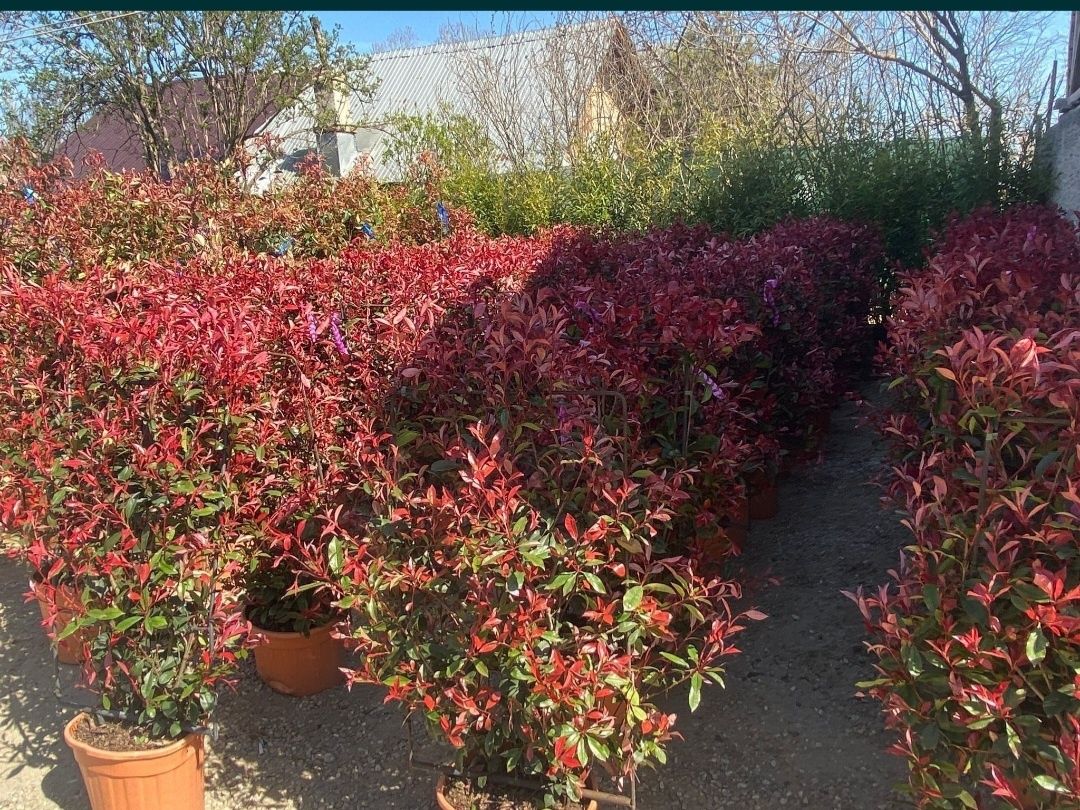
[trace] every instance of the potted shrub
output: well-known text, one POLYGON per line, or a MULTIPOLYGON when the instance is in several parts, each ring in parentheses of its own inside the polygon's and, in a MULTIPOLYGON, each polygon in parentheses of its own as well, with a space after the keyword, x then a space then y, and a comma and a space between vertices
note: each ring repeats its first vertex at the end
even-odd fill
POLYGON ((537 799, 579 801, 589 778, 601 771, 615 778, 631 776, 641 763, 664 760, 664 744, 672 738, 674 718, 658 709, 656 698, 682 684, 689 684, 690 709, 696 708, 706 679, 721 683, 719 659, 731 652, 729 637, 741 628, 724 601, 738 592, 735 584, 702 578, 689 558, 651 556, 645 551, 666 515, 656 503, 669 497, 669 482, 647 477, 633 505, 622 499, 614 514, 601 510, 599 492, 585 510, 555 518, 523 500, 521 474, 504 472, 500 434, 490 427, 475 436, 481 444, 453 455, 465 480, 485 484, 453 492, 430 486, 397 500, 390 491, 350 557, 363 561, 345 581, 344 606, 357 608, 358 618, 352 631, 362 659, 349 681, 388 684, 391 696, 456 748, 455 771, 466 785, 440 783, 440 805, 455 807, 446 797, 501 790, 499 776, 532 782, 537 799), (487 788, 480 776, 494 779, 487 788))
POLYGON ((98 707, 77 715, 66 725, 63 737, 74 753, 94 810, 119 810, 151 807, 190 810, 203 807, 204 732, 215 704, 218 686, 233 674, 245 633, 235 598, 217 591, 217 550, 211 543, 201 549, 185 542, 134 551, 121 563, 104 551, 99 558, 84 557, 83 615, 68 628, 87 637, 86 681, 98 697, 98 707))
POLYGON ((657 708, 658 696, 685 684, 695 709, 706 680, 720 682, 720 659, 733 651, 729 638, 741 628, 726 600, 739 594, 736 584, 705 576, 672 524, 684 525, 699 497, 695 469, 638 429, 652 403, 635 381, 611 370, 593 339, 581 342, 543 292, 511 297, 467 318, 451 313, 427 337, 383 412, 389 427, 368 437, 350 500, 353 520, 331 528, 346 546, 338 575, 342 609, 353 611, 351 634, 360 662, 349 672, 349 683, 384 683, 390 696, 456 749, 451 785, 443 784, 441 802, 507 790, 507 778, 528 785, 537 807, 556 801, 579 803, 595 775, 626 779, 643 763, 662 761, 674 718, 657 708), (622 391, 629 413, 614 420, 590 390, 622 391))
POLYGON ((60 635, 60 641, 81 633, 86 642, 85 683, 98 697, 97 709, 72 721, 64 734, 80 763, 95 810, 127 807, 202 807, 202 731, 213 710, 218 687, 232 675, 246 638, 240 586, 245 568, 244 551, 253 538, 276 537, 293 512, 305 504, 309 489, 300 461, 294 469, 286 465, 289 436, 272 381, 277 367, 270 351, 284 329, 276 312, 254 307, 243 293, 249 282, 240 275, 212 277, 152 266, 132 269, 130 278, 114 279, 101 270, 78 282, 47 278, 40 286, 9 278, 1 320, 6 331, 18 322, 17 344, 26 357, 7 384, 21 393, 39 429, 30 437, 19 472, 25 484, 18 506, 31 553, 61 538, 65 565, 50 567, 46 582, 61 574, 78 588, 78 615, 60 635))
POLYGON ((326 585, 305 572, 302 565, 274 567, 259 555, 253 555, 251 569, 245 578, 246 615, 257 638, 253 651, 257 673, 266 684, 279 693, 297 697, 315 694, 346 682, 343 671, 345 647, 339 634, 343 620, 343 615, 332 607, 333 599, 326 585))

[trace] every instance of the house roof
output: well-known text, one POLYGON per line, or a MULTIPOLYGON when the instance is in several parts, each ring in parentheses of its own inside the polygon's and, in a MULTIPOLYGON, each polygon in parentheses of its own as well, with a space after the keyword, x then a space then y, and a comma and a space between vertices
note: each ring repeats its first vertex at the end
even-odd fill
MULTIPOLYGON (((84 159, 92 152, 100 152, 109 168, 114 171, 141 171, 148 168, 137 124, 124 110, 112 109, 99 113, 80 125, 57 149, 57 156, 66 156, 72 160, 76 178, 88 172, 84 159)), ((177 146, 180 160, 206 156, 221 158, 224 150, 224 134, 219 122, 205 113, 208 96, 204 79, 188 82, 176 81, 166 89, 161 102, 165 129, 171 142, 177 146), (205 121, 206 127, 193 128, 192 121, 205 121)), ((272 105, 255 118, 248 130, 249 135, 257 133, 280 110, 272 105)), ((254 81, 248 81, 248 93, 254 93, 254 81)))
MULTIPOLYGON (((349 123, 355 125, 357 152, 366 153, 373 173, 379 180, 398 180, 400 171, 387 152, 391 139, 388 131, 396 116, 434 116, 447 111, 487 122, 491 139, 510 158, 539 153, 558 144, 544 143, 543 137, 559 127, 576 124, 577 117, 570 112, 596 83, 618 25, 613 18, 585 24, 524 31, 481 39, 372 54, 368 70, 377 87, 369 100, 354 94, 349 103, 349 123)), ((294 157, 316 147, 311 117, 285 110, 264 128, 284 139, 283 150, 294 157)))

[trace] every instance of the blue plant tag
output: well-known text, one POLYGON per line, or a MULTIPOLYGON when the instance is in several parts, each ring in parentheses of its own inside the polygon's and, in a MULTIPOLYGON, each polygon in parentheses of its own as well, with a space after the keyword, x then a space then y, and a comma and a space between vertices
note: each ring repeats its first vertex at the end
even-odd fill
POLYGON ((439 201, 436 206, 436 211, 439 218, 443 234, 448 234, 450 230, 450 218, 447 210, 443 203, 439 201))
POLYGON ((280 257, 285 255, 292 248, 294 241, 291 236, 286 236, 279 244, 272 253, 275 257, 280 257))
POLYGON ((22 189, 23 196, 27 204, 34 205, 38 200, 36 194, 32 188, 28 186, 24 186, 22 189))
POLYGON ((361 225, 361 231, 366 238, 371 239, 375 239, 375 233, 372 227, 369 223, 365 222, 361 225))

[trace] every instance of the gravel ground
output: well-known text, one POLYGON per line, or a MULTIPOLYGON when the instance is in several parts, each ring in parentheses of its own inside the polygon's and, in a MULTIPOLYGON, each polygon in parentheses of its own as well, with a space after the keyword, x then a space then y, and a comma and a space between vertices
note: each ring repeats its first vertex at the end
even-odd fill
MULTIPOLYGON (((877 490, 866 483, 881 471, 882 451, 871 427, 860 424, 868 409, 848 402, 835 412, 824 463, 799 470, 781 483, 779 517, 753 525, 740 565, 759 582, 773 576, 780 582, 750 589, 747 599, 770 615, 767 621, 751 624, 738 643, 745 652, 729 661, 726 690, 706 689, 698 712, 688 713, 684 695, 671 696, 685 740, 671 744, 667 766, 643 773, 637 801, 643 810, 807 807, 816 810, 864 810, 911 807, 894 793, 904 774, 902 762, 883 753, 888 742, 876 704, 854 698, 854 683, 871 674, 858 612, 839 591, 881 581, 905 541, 905 530, 877 505, 877 490)), ((248 662, 236 692, 223 695, 218 716, 221 736, 212 743, 208 770, 208 810, 239 810, 243 808, 433 808, 431 773, 407 768, 407 747, 399 709, 381 704, 380 689, 339 690, 294 700, 274 694, 257 680, 248 662)), ((76 766, 59 733, 69 711, 54 698, 52 659, 42 638, 36 606, 22 602, 26 576, 14 563, 1 561, 0 580, 0 808, 86 810, 88 804, 76 766)), ((440 752, 427 743, 419 753, 436 758, 440 752)))

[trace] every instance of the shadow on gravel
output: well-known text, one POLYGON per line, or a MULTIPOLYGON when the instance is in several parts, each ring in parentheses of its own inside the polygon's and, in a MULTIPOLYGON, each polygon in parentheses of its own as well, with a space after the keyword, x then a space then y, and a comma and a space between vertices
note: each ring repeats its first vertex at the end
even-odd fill
POLYGON ((843 402, 833 413, 831 431, 821 463, 802 466, 780 482, 780 512, 775 519, 752 523, 744 553, 734 563, 754 575, 754 585, 746 590, 743 607, 760 607, 770 618, 752 623, 736 642, 743 652, 727 664, 727 689, 707 689, 698 712, 689 713, 685 688, 670 696, 664 708, 677 714, 685 740, 671 746, 668 765, 656 772, 643 773, 638 795, 641 808, 700 807, 712 810, 776 810, 799 807, 814 810, 888 810, 913 806, 894 791, 905 775, 902 761, 885 753, 892 738, 884 731, 879 703, 856 698, 855 682, 873 676, 872 663, 863 646, 865 631, 857 609, 840 591, 882 582, 908 536, 896 517, 879 507, 879 489, 870 483, 883 472, 885 453, 875 429, 862 421, 882 399, 877 381, 862 386, 868 403, 843 402))
MULTIPOLYGON (((396 705, 383 705, 384 690, 373 687, 339 688, 306 698, 290 698, 276 694, 259 681, 249 660, 243 667, 243 674, 236 691, 223 693, 216 716, 220 737, 213 743, 207 768, 209 810, 254 807, 309 808, 393 808, 412 810, 433 805, 434 776, 422 770, 409 770, 407 736, 402 724, 403 714, 396 705)), ((436 760, 440 753, 417 725, 417 756, 436 760)))
MULTIPOLYGON (((2 566, 2 595, 0 599, 0 743, 0 767, 4 782, 2 801, 21 806, 9 792, 10 785, 25 771, 48 771, 40 780, 40 791, 63 810, 84 810, 88 805, 77 766, 62 737, 62 728, 74 710, 62 706, 55 698, 51 649, 40 625, 40 615, 36 605, 23 601, 23 593, 27 590, 25 573, 21 567, 5 560, 2 566)), ((74 667, 61 667, 64 684, 74 678, 74 667)))

